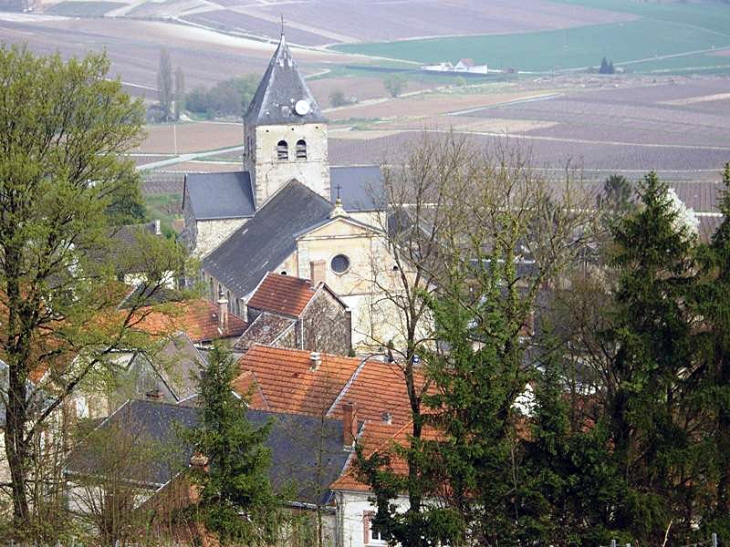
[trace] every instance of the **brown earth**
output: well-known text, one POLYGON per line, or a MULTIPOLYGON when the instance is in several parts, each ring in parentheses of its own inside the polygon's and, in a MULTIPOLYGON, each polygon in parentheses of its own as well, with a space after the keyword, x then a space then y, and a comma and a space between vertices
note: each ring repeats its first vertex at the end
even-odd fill
POLYGON ((243 143, 243 124, 233 123, 205 122, 157 125, 145 127, 148 136, 136 152, 156 154, 163 153, 176 153, 180 154, 213 150, 240 145, 243 143), (175 150, 175 132, 177 140, 177 150, 175 150))

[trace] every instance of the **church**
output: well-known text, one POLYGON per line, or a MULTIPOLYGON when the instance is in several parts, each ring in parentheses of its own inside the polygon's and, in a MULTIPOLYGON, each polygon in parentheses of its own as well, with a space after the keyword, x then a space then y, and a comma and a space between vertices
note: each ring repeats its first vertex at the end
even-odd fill
POLYGON ((201 260, 202 279, 210 299, 217 302, 220 295, 227 300, 230 312, 245 319, 247 301, 268 272, 308 279, 321 278, 347 304, 352 315, 352 346, 363 349, 397 337, 398 325, 388 325, 381 313, 373 313, 383 283, 393 283, 395 267, 382 235, 385 213, 382 206, 383 178, 379 166, 330 166, 328 159, 327 121, 300 73, 282 32, 280 42, 244 116, 244 150, 242 170, 233 172, 186 174, 183 193, 184 237, 190 251, 201 260))

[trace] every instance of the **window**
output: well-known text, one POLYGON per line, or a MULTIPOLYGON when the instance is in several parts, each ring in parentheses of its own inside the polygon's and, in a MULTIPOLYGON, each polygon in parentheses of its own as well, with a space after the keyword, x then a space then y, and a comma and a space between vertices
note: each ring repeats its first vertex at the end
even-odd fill
POLYGON ((330 266, 333 272, 339 274, 343 274, 348 270, 350 266, 350 262, 348 257, 343 254, 339 254, 332 258, 330 266))
POLYGON ((232 311, 232 303, 230 297, 230 291, 227 291, 226 294, 226 298, 228 302, 227 306, 228 308, 228 312, 231 313, 232 311))
POLYGON ((363 512, 364 541, 365 545, 386 545, 386 542, 381 533, 375 529, 373 521, 376 513, 369 511, 363 512))
POLYGON ((212 279, 212 276, 209 280, 210 297, 211 301, 216 301, 216 296, 213 277, 212 279))
POLYGON ((305 140, 302 139, 296 142, 296 159, 307 159, 307 146, 305 140))
POLYGON ((286 141, 282 140, 277 143, 277 160, 288 160, 289 158, 288 149, 288 145, 286 141))

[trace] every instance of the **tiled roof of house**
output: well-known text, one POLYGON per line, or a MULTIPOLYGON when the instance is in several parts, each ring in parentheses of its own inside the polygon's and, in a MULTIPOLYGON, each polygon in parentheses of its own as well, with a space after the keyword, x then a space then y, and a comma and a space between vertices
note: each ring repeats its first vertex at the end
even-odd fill
MULTIPOLYGON (((363 364, 347 386, 329 415, 335 417, 342 417, 342 408, 345 403, 354 403, 357 407, 358 418, 370 422, 383 422, 386 412, 393 424, 400 425, 407 423, 411 420, 411 414, 408 394, 404 374, 398 365, 385 363, 380 361, 370 360, 363 364)), ((422 388, 426 382, 420 371, 415 371, 415 381, 418 388, 422 388)))
POLYGON ((294 318, 298 318, 315 295, 317 290, 309 280, 269 272, 258 287, 247 304, 250 307, 265 311, 286 315, 294 318))
MULTIPOLYGON (((279 412, 299 413, 320 416, 327 412, 361 363, 361 359, 321 354, 321 364, 313 371, 309 351, 265 347, 255 345, 239 360, 239 367, 242 373, 250 372, 254 373, 256 381, 271 410, 279 412)), ((251 381, 248 377, 235 379, 233 386, 236 392, 243 393, 247 391, 251 381)))
POLYGON ((219 311, 217 305, 203 298, 165 304, 159 308, 143 308, 138 311, 134 328, 138 329, 153 335, 163 335, 178 332, 185 332, 193 342, 199 343, 224 338, 239 337, 246 329, 247 323, 233 314, 228 313, 228 327, 223 332, 219 328, 219 311))
MULTIPOLYGON (((397 474, 407 475, 408 469, 407 462, 402 458, 395 455, 393 448, 396 444, 405 447, 409 446, 409 437, 412 433, 412 422, 400 425, 371 422, 366 422, 361 435, 357 442, 362 449, 365 457, 371 456, 374 452, 387 453, 391 455, 390 469, 397 474)), ((344 471, 340 477, 330 485, 330 489, 351 491, 366 492, 370 491, 370 487, 358 480, 354 458, 350 458, 344 471)), ((426 440, 434 440, 438 437, 436 431, 428 427, 422 431, 422 438, 426 440)))

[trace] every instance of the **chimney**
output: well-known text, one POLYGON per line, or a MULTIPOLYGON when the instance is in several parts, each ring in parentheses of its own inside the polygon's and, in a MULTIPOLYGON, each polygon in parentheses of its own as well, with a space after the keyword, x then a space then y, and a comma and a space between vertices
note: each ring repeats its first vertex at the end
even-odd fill
POLYGON ((218 327, 221 334, 226 333, 228 329, 228 301, 224 294, 222 288, 219 293, 218 306, 218 316, 219 322, 218 327))
POLYGON ((145 397, 147 400, 154 401, 163 401, 164 399, 164 394, 157 387, 153 390, 151 390, 145 393, 145 397))
MULTIPOLYGON (((209 470, 209 459, 203 454, 197 451, 190 457, 190 467, 193 471, 201 473, 207 473, 209 470)), ((189 500, 193 503, 197 503, 200 499, 202 491, 202 485, 196 484, 193 480, 188 487, 188 494, 189 500)))
POLYGON ((311 352, 310 355, 310 370, 314 372, 315 371, 317 371, 322 362, 321 356, 320 352, 311 352))
POLYGON ((358 428, 357 409, 354 403, 349 402, 344 404, 343 411, 343 424, 344 446, 347 447, 351 447, 354 445, 357 435, 358 428))
POLYGON ((326 261, 322 260, 316 261, 310 261, 310 279, 312 287, 317 287, 320 282, 324 283, 326 275, 326 261))
POLYGON ((392 423, 392 416, 390 412, 387 411, 382 414, 382 420, 384 424, 391 425, 392 423))
POLYGON ((161 228, 161 223, 160 219, 155 219, 154 222, 154 233, 157 237, 158 236, 162 235, 161 228))

